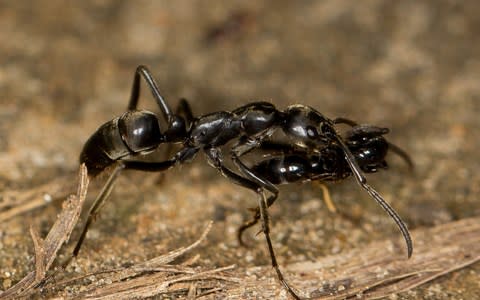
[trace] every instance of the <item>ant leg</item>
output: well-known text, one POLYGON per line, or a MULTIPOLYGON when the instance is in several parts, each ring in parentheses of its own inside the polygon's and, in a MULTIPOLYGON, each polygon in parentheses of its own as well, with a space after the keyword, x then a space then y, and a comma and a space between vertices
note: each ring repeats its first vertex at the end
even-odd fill
POLYGON ((328 209, 331 213, 336 213, 337 211, 336 207, 331 198, 328 188, 325 184, 318 182, 317 181, 317 185, 322 189, 323 199, 328 209))
POLYGON ((353 127, 358 125, 358 123, 354 121, 347 118, 339 117, 337 119, 336 117, 333 121, 334 124, 345 124, 350 126, 353 127))
MULTIPOLYGON (((271 134, 269 132, 255 139, 249 139, 241 140, 238 144, 234 145, 231 151, 231 158, 233 162, 236 166, 247 178, 256 183, 260 186, 266 189, 276 196, 273 200, 272 205, 275 200, 278 193, 278 189, 275 185, 268 181, 263 179, 252 172, 250 168, 245 165, 240 159, 241 156, 247 153, 256 148, 259 148, 262 144, 263 139, 271 134)), ((278 146, 283 144, 277 144, 278 146)))
POLYGON ((251 190, 255 191, 260 187, 254 182, 239 175, 228 168, 224 166, 223 161, 221 155, 221 151, 217 148, 209 148, 204 150, 207 157, 208 163, 215 168, 225 177, 234 183, 241 186, 251 190))
POLYGON ((388 142, 389 149, 396 154, 402 159, 405 161, 411 171, 412 170, 414 169, 414 164, 411 158, 407 153, 407 152, 402 149, 396 145, 392 143, 388 142))
MULTIPOLYGON (((242 177, 224 166, 221 157, 221 152, 216 148, 211 148, 206 150, 205 154, 206 153, 209 164, 210 164, 215 168, 225 177, 234 183, 241 186, 256 192, 259 187, 256 183, 242 177)), ((254 218, 250 221, 241 226, 237 232, 237 238, 240 245, 246 247, 246 242, 245 244, 242 238, 243 231, 256 224, 260 218, 260 213, 258 207, 254 211, 254 218)), ((271 196, 268 201, 269 203, 273 203, 276 197, 271 196)))
MULTIPOLYGON (((276 201, 279 192, 277 187, 275 187, 272 183, 257 176, 246 166, 243 163, 235 154, 231 157, 234 163, 247 178, 253 181, 263 188, 267 190, 273 194, 266 200, 266 206, 269 207, 276 201)), ((261 217, 261 210, 258 206, 254 211, 255 213, 253 219, 244 224, 238 229, 237 238, 241 246, 245 245, 242 238, 243 232, 247 229, 255 225, 261 217)))
POLYGON ((278 278, 289 293, 296 299, 300 299, 285 280, 276 260, 276 258, 270 237, 269 232, 270 231, 268 223, 269 218, 267 208, 268 200, 266 200, 262 187, 260 187, 254 182, 242 177, 239 175, 233 172, 224 166, 221 157, 221 151, 217 148, 210 148, 205 150, 209 163, 219 170, 226 177, 235 183, 256 192, 259 196, 258 205, 260 212, 260 218, 262 221, 262 227, 267 243, 271 259, 272 266, 275 270, 278 278))
MULTIPOLYGON (((113 188, 115 181, 119 174, 121 170, 126 169, 133 169, 137 170, 157 172, 166 170, 174 166, 177 161, 176 158, 168 161, 162 162, 154 162, 132 161, 124 161, 118 164, 110 176, 89 210, 88 217, 81 234, 79 239, 72 253, 72 257, 78 256, 78 254, 91 224, 95 219, 97 215, 100 210, 104 205, 106 200, 110 194, 113 188)), ((69 260, 64 264, 64 266, 68 264, 69 260)))
MULTIPOLYGON (((243 237, 243 235, 244 231, 251 227, 252 227, 257 224, 260 218, 260 211, 258 207, 254 208, 249 209, 253 212, 253 218, 245 223, 237 229, 237 239, 239 243, 242 247, 248 247, 248 245, 244 242, 243 237)), ((271 195, 267 200, 267 207, 269 207, 274 203, 276 199, 276 195, 271 195)))
POLYGON ((348 148, 338 135, 336 139, 339 144, 343 150, 347 162, 358 184, 367 191, 367 192, 387 213, 395 222, 397 226, 402 234, 407 246, 407 255, 409 259, 412 255, 413 249, 413 245, 412 240, 410 234, 406 225, 397 213, 383 198, 379 193, 368 184, 366 179, 356 161, 355 158, 348 148))
POLYGON ((110 194, 113 188, 115 182, 122 169, 125 168, 123 164, 119 163, 115 168, 90 208, 87 220, 83 228, 82 232, 78 241, 73 251, 71 257, 62 265, 66 266, 72 258, 77 256, 79 252, 85 238, 90 225, 94 220, 99 211, 104 205, 106 200, 110 194))
MULTIPOLYGON (((235 152, 235 147, 232 153, 232 160, 235 165, 245 176, 245 177, 259 185, 261 187, 267 190, 273 194, 268 198, 267 205, 269 207, 275 202, 278 196, 279 191, 277 187, 269 181, 262 178, 253 173, 250 168, 245 165, 240 159, 235 152)), ((257 210, 258 212, 258 207, 257 210)))
POLYGON ((136 70, 132 87, 131 95, 128 107, 128 110, 133 110, 137 107, 140 90, 140 78, 142 76, 149 87, 154 98, 163 114, 165 120, 168 125, 167 129, 164 133, 167 142, 182 142, 186 135, 186 131, 185 120, 177 115, 173 114, 169 106, 160 94, 158 87, 153 77, 147 67, 139 65, 136 70))
POLYGON ((237 233, 237 238, 239 245, 246 248, 248 247, 247 243, 245 243, 242 237, 243 237, 243 235, 244 231, 253 226, 257 224, 259 219, 260 219, 260 212, 258 208, 258 207, 255 209, 253 209, 254 214, 252 219, 246 222, 241 226, 238 228, 237 233))
POLYGON ((173 116, 171 109, 161 95, 158 87, 153 77, 147 67, 143 65, 139 65, 135 72, 134 79, 131 92, 130 100, 127 109, 130 110, 135 110, 137 107, 140 91, 140 79, 142 76, 149 87, 153 96, 161 110, 164 116, 165 120, 170 123, 173 116))
MULTIPOLYGON (((280 155, 293 154, 297 152, 297 147, 284 143, 269 141, 262 141, 257 148, 263 151, 267 151, 271 154, 276 154, 280 155)), ((238 228, 237 233, 237 239, 240 245, 247 248, 247 244, 243 241, 243 234, 248 228, 252 227, 257 224, 260 218, 260 211, 258 207, 252 209, 253 215, 252 219, 246 222, 238 228)), ((267 207, 270 207, 274 203, 276 199, 276 195, 274 194, 267 199, 267 207)))
POLYGON ((194 120, 194 117, 192 112, 191 107, 189 103, 185 98, 181 98, 179 102, 176 110, 176 114, 179 115, 183 115, 185 118, 186 123, 186 127, 189 128, 191 124, 194 120))
POLYGON ((144 171, 151 172, 158 172, 167 170, 175 166, 175 164, 179 161, 175 156, 175 158, 168 160, 160 162, 135 161, 131 160, 127 160, 122 162, 124 164, 124 168, 127 169, 144 171))
MULTIPOLYGON (((281 154, 290 154, 296 152, 296 148, 288 144, 265 141, 260 140, 256 143, 247 144, 248 142, 235 146, 232 151, 232 160, 237 167, 246 177, 255 182, 262 187, 270 191, 272 194, 267 200, 267 207, 270 207, 276 200, 278 196, 278 188, 271 183, 257 176, 246 166, 242 162, 239 157, 240 156, 248 152, 256 146, 260 149, 263 150, 275 151, 281 154)), ((246 245, 242 238, 244 231, 258 223, 260 216, 259 206, 253 210, 254 215, 252 220, 248 221, 238 228, 237 237, 240 245, 245 246, 246 245)))
POLYGON ((270 236, 269 217, 267 207, 267 201, 264 194, 260 189, 257 193, 259 196, 258 201, 258 205, 260 213, 260 217, 262 224, 262 228, 268 247, 269 253, 271 258, 271 262, 272 266, 277 274, 277 277, 288 292, 294 299, 301 299, 293 290, 286 281, 281 271, 277 262, 273 247, 270 236))

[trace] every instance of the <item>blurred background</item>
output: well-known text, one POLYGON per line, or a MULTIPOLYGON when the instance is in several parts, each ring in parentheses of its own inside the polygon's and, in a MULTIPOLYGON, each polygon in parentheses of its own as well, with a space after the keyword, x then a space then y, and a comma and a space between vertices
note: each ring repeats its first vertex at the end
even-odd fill
MULTIPOLYGON (((330 118, 341 117, 390 128, 389 140, 405 149, 415 161, 415 171, 411 173, 401 159, 390 157, 390 170, 369 176, 369 181, 397 210, 412 230, 479 215, 480 149, 480 7, 476 1, 386 1, 378 0, 356 1, 105 1, 1 1, 0 7, 0 190, 26 189, 66 176, 74 178, 78 165, 78 156, 85 141, 100 125, 126 110, 135 68, 140 64, 148 65, 158 82, 161 92, 173 107, 181 96, 190 101, 195 115, 234 108, 255 100, 270 101, 280 109, 295 103, 311 105, 330 118)), ((256 242, 253 229, 249 238, 254 247, 248 250, 237 246, 235 230, 249 215, 245 208, 255 206, 254 195, 228 182, 207 165, 200 154, 195 162, 160 175, 126 172, 90 233, 78 262, 83 272, 145 258, 172 249, 197 236, 206 220, 215 219, 216 225, 201 249, 202 264, 216 266, 234 263, 241 267, 269 264, 261 237, 256 242)), ((331 186, 332 197, 343 216, 329 213, 322 202, 320 189, 310 184, 282 188, 279 200, 272 208, 273 237, 281 264, 306 260, 359 247, 375 240, 397 237, 398 231, 387 216, 351 179, 331 186)), ((27 272, 33 251, 27 227, 32 224, 46 232, 58 213, 60 201, 0 223, 0 289, 7 289, 27 272)), ((416 296, 446 299, 478 292, 480 266, 477 264, 437 280, 414 291, 416 296)), ((149 93, 143 93, 139 107, 158 112, 149 93)), ((94 197, 105 178, 101 177, 91 184, 90 198, 94 197)))

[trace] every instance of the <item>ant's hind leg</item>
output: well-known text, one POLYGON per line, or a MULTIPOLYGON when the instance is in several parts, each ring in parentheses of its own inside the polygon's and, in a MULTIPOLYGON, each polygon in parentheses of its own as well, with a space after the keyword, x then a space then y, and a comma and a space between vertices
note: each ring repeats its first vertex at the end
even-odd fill
POLYGON ((124 165, 120 163, 116 165, 115 169, 113 171, 97 197, 90 208, 87 220, 84 226, 81 234, 72 253, 71 257, 66 260, 63 264, 63 266, 66 266, 72 258, 77 256, 80 250, 89 228, 91 224, 95 219, 99 211, 104 205, 106 200, 109 196, 114 186, 115 181, 122 170, 124 169, 124 165))
POLYGON ((62 265, 66 266, 72 257, 76 257, 80 250, 89 228, 92 222, 94 221, 100 210, 104 205, 106 200, 109 196, 114 186, 115 181, 122 170, 127 169, 133 169, 137 170, 157 172, 166 170, 174 166, 177 161, 175 158, 167 161, 161 162, 126 161, 118 163, 99 194, 93 203, 89 211, 87 220, 84 226, 79 239, 72 253, 72 256, 62 265))
POLYGON ((176 113, 178 115, 183 115, 184 119, 185 118, 187 130, 189 128, 191 124, 194 120, 194 118, 191 107, 189 103, 185 98, 181 98, 177 106, 176 113))
POLYGON ((137 109, 138 102, 140 91, 140 78, 143 77, 146 83, 150 89, 153 96, 161 110, 163 114, 166 121, 169 122, 172 120, 173 115, 172 111, 166 102, 161 95, 158 87, 153 77, 147 67, 139 64, 135 72, 134 79, 131 92, 130 100, 127 109, 129 110, 133 110, 137 109))

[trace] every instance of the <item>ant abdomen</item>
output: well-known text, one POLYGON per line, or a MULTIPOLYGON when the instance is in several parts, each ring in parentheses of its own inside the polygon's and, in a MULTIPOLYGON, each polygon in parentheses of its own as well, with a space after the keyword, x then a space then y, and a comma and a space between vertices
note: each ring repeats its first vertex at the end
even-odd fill
POLYGON ((80 156, 80 163, 85 163, 89 172, 90 176, 94 177, 116 161, 125 157, 138 154, 143 154, 153 150, 163 141, 163 138, 156 115, 147 111, 127 111, 123 115, 103 124, 86 142, 80 156))
POLYGON ((306 158, 299 156, 289 155, 265 160, 252 167, 252 171, 256 174, 263 176, 263 178, 274 184, 286 184, 302 180, 307 180, 311 171, 311 162, 306 158))
POLYGON ((124 143, 131 152, 137 154, 143 154, 151 151, 158 147, 158 145, 164 141, 164 137, 161 133, 159 123, 156 115, 148 111, 128 111, 119 118, 118 123, 118 128, 124 143))

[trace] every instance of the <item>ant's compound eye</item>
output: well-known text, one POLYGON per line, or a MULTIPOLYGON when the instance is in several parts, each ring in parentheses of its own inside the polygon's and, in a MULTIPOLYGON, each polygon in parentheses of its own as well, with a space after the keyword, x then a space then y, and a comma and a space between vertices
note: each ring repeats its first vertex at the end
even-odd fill
POLYGON ((306 128, 307 136, 311 139, 316 139, 318 136, 318 132, 316 128, 312 126, 307 126, 306 128))

